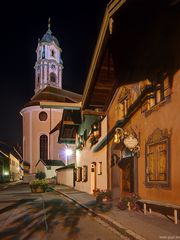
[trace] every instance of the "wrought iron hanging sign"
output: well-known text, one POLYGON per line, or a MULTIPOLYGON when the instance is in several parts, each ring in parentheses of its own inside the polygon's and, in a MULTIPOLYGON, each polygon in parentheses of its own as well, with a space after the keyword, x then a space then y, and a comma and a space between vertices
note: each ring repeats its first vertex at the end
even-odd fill
POLYGON ((114 143, 118 143, 123 142, 126 148, 128 148, 130 151, 136 153, 134 152, 139 152, 140 148, 139 144, 138 146, 138 141, 136 137, 132 134, 129 134, 126 132, 121 128, 116 128, 115 131, 114 139, 114 143))

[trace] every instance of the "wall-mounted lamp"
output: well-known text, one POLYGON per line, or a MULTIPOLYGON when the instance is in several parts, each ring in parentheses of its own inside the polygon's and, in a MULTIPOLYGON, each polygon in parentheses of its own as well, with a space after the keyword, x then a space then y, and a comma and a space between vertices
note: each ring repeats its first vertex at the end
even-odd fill
POLYGON ((121 128, 116 128, 115 131, 114 139, 114 143, 119 143, 127 136, 127 132, 126 132, 121 128))

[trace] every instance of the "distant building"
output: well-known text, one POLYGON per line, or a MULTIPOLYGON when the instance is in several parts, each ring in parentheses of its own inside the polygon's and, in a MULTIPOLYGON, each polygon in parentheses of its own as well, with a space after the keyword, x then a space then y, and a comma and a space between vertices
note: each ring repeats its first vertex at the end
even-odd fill
MULTIPOLYGON (((21 111, 21 114, 23 118, 23 159, 31 165, 29 170, 30 174, 36 173, 36 167, 39 160, 47 161, 48 160, 61 160, 66 164, 66 158, 65 149, 67 148, 66 144, 59 144, 58 139, 59 129, 64 107, 72 103, 78 103, 81 99, 81 95, 68 91, 62 89, 62 84, 63 62, 61 56, 62 51, 57 38, 53 36, 50 27, 50 22, 49 20, 47 32, 43 36, 41 40, 39 40, 36 52, 37 54, 37 59, 35 65, 35 93, 29 102, 25 105, 21 111), (41 102, 45 102, 48 106, 41 108, 41 102), (61 108, 57 109, 56 104, 61 104, 61 108)), ((70 160, 74 163, 74 158, 70 160)))
POLYGON ((63 162, 60 160, 39 160, 36 165, 37 172, 41 172, 41 171, 45 173, 46 174, 46 178, 51 178, 56 177, 56 169, 60 169, 58 168, 63 167, 65 166, 64 162, 63 162))
POLYGON ((8 145, 6 143, 0 142, 0 182, 18 181, 18 180, 22 179, 23 173, 23 171, 21 167, 22 163, 22 158, 20 154, 16 148, 8 145))

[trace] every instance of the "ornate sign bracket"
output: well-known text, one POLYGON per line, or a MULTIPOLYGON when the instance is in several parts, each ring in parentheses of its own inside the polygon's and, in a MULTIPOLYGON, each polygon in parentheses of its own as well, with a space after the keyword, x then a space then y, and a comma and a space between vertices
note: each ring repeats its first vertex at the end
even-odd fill
POLYGON ((140 151, 140 147, 138 143, 138 139, 133 135, 135 134, 129 133, 125 131, 121 128, 116 128, 115 130, 114 139, 114 143, 123 143, 127 149, 128 148, 131 152, 136 153, 138 153, 140 151))

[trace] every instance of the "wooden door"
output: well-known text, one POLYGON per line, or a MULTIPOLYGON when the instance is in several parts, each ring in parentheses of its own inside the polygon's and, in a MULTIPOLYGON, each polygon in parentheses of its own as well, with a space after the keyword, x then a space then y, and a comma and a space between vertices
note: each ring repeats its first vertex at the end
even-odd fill
POLYGON ((134 161, 133 157, 127 157, 129 158, 125 158, 122 160, 120 161, 123 161, 123 166, 121 167, 122 171, 122 191, 123 195, 126 195, 126 193, 130 193, 134 192, 134 161))

